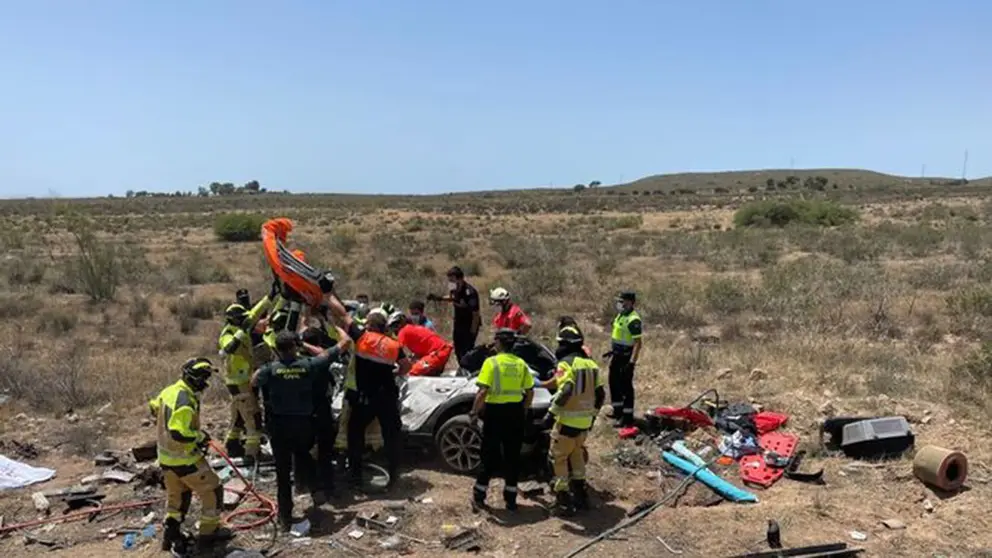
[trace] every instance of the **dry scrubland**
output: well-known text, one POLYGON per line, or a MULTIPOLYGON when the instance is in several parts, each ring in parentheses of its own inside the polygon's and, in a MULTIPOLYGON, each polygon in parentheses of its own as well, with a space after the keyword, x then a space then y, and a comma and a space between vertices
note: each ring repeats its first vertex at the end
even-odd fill
MULTIPOLYGON (((174 379, 178 365, 192 354, 213 355, 222 309, 243 285, 257 298, 266 290, 267 274, 258 242, 220 242, 212 229, 220 213, 243 210, 295 219, 294 239, 311 260, 335 269, 343 296, 360 292, 401 305, 443 287, 443 270, 459 263, 479 289, 503 284, 536 319, 534 335, 548 341, 559 314, 577 315, 597 353, 607 345, 612 296, 621 288, 637 289, 648 339, 637 377, 639 410, 657 404, 681 405, 711 386, 729 400, 752 400, 792 415, 791 424, 826 470, 827 486, 808 486, 785 480, 760 495, 760 505, 681 506, 657 512, 618 539, 601 543, 583 555, 664 555, 655 534, 692 556, 718 556, 759 549, 767 518, 778 518, 787 546, 847 539, 851 529, 868 533, 869 556, 978 556, 992 547, 988 509, 992 456, 992 346, 982 348, 992 329, 992 203, 982 196, 989 183, 911 180, 852 171, 777 172, 655 177, 617 188, 422 197, 262 196, 10 201, 1 205, 0 245, 5 263, 0 271, 0 385, 12 398, 0 408, 0 439, 36 443, 44 450, 39 461, 60 468, 59 483, 72 483, 72 471, 90 471, 89 457, 107 444, 122 447, 151 435, 139 426, 147 396, 174 379), (933 443, 966 451, 972 464, 970 491, 942 499, 912 479, 908 459, 873 469, 843 470, 846 460, 822 456, 815 450, 816 421, 829 413, 900 413, 912 419, 919 445, 933 443), (759 198, 794 204, 800 198, 812 200, 787 227, 735 225, 735 211, 759 198), (904 531, 886 531, 878 522, 897 517, 909 524, 904 531), (848 220, 851 209, 861 218, 836 226, 821 225, 848 220), (81 418, 70 424, 61 417, 71 410, 81 418), (931 514, 923 510, 924 497, 936 506, 931 514)), ((512 527, 484 524, 484 552, 494 555, 560 555, 615 522, 635 503, 661 495, 647 471, 622 468, 611 458, 618 441, 606 424, 599 424, 591 446, 598 509, 585 518, 545 521, 536 509, 524 510, 525 524, 512 527)), ((439 472, 426 460, 401 483, 405 496, 431 495, 435 505, 421 505, 409 532, 436 540, 442 522, 474 521, 465 509, 471 480, 439 472)), ((205 400, 214 436, 222 435, 225 395, 215 386, 205 400)), ((0 512, 9 521, 31 517, 23 493, 0 498, 0 512)), ((88 543, 65 552, 96 556, 120 553, 119 539, 112 543, 88 543)), ((449 308, 428 307, 443 333, 450 331, 449 308)), ((5 553, 32 553, 17 537, 0 543, 5 553)), ((797 216, 777 208, 760 207, 761 216, 797 216)))

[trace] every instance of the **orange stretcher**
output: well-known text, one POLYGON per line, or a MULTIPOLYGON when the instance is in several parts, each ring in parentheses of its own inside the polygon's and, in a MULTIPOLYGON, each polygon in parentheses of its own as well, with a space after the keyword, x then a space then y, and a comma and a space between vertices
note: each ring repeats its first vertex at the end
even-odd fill
POLYGON ((285 245, 289 234, 293 228, 293 223, 287 218, 274 218, 263 223, 261 232, 264 255, 273 272, 284 285, 284 297, 287 291, 298 296, 304 303, 312 307, 319 305, 323 300, 324 296, 318 283, 323 273, 310 265, 305 261, 303 252, 299 250, 290 251, 285 245))

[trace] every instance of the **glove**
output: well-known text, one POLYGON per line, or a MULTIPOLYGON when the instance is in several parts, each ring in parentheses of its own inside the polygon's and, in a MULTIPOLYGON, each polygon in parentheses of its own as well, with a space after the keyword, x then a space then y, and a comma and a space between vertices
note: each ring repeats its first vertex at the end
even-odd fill
POLYGON ((545 415, 542 421, 542 429, 546 429, 550 430, 554 425, 556 421, 556 417, 549 410, 545 415))
POLYGON ((208 453, 209 446, 211 439, 210 435, 206 431, 200 430, 200 437, 196 443, 196 447, 204 454, 208 453))
POLYGON ((269 296, 268 294, 270 300, 274 300, 281 292, 281 283, 279 279, 275 278, 272 283, 270 287, 269 296))
POLYGON ((323 293, 326 294, 333 292, 334 288, 334 278, 330 270, 325 270, 321 277, 318 281, 318 285, 323 293))

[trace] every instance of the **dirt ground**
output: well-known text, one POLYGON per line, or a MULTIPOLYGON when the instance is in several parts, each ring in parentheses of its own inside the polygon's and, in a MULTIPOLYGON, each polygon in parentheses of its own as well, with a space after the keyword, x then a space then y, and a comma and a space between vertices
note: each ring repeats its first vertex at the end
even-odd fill
MULTIPOLYGON (((692 485, 672 504, 661 508, 640 522, 580 554, 590 556, 664 556, 670 554, 658 537, 683 556, 728 556, 767 549, 764 539, 768 519, 778 521, 785 547, 841 542, 866 549, 863 556, 982 556, 992 551, 988 502, 992 494, 989 470, 975 462, 966 489, 955 495, 938 494, 913 478, 911 459, 874 463, 857 462, 841 457, 807 459, 803 469, 825 468, 826 485, 820 486, 783 479, 767 490, 756 489, 759 504, 722 503, 698 483, 692 485), (901 519, 906 529, 887 529, 882 520, 901 519), (853 530, 867 535, 864 541, 852 541, 853 530)), ((618 440, 608 424, 598 424, 591 442, 590 483, 593 489, 591 510, 572 518, 550 518, 545 509, 552 502, 547 491, 523 500, 516 515, 501 509, 496 480, 490 493, 493 514, 474 514, 467 505, 473 479, 444 472, 433 456, 415 451, 407 452, 407 467, 392 493, 356 498, 344 491, 332 502, 308 513, 314 528, 309 538, 300 540, 281 534, 274 547, 295 556, 355 555, 328 545, 332 537, 369 556, 457 556, 465 553, 446 550, 439 541, 457 529, 476 529, 481 556, 562 556, 625 519, 625 514, 640 502, 657 500, 677 485, 675 472, 658 466, 657 451, 650 445, 618 440), (372 513, 381 521, 392 514, 400 518, 396 530, 421 542, 407 541, 402 549, 385 549, 379 543, 388 537, 368 528, 360 540, 350 538, 356 515, 372 513), (612 456, 620 447, 651 462, 636 467, 620 466, 612 456)), ((61 524, 47 530, 32 530, 39 537, 72 545, 51 551, 37 543, 27 545, 23 533, 13 533, 0 541, 3 555, 14 557, 52 553, 80 557, 161 555, 156 540, 132 550, 123 550, 121 535, 110 539, 100 530, 138 526, 147 509, 136 509, 104 520, 61 524)), ((0 494, 0 511, 7 525, 36 518, 30 499, 31 492, 73 486, 83 477, 102 470, 84 458, 62 458, 58 449, 35 442, 43 454, 29 463, 55 468, 58 476, 50 482, 0 494)), ((966 452, 980 446, 960 431, 982 432, 978 424, 955 424, 940 414, 913 425, 918 447, 931 443, 961 448, 966 452)), ((122 429, 131 433, 109 440, 108 447, 121 450, 148 440, 154 428, 140 426, 140 417, 111 414, 79 418, 75 424, 125 421, 122 429)), ((27 427, 18 435, 23 440, 59 439, 56 431, 67 426, 62 419, 27 419, 27 427)), ((108 504, 163 496, 159 488, 136 488, 137 484, 105 487, 108 504)), ((240 534, 232 547, 267 548, 268 528, 240 534)), ((800 433, 804 444, 809 445, 817 433, 799 424, 783 429, 800 433)), ((736 479, 736 466, 721 470, 726 478, 736 479)), ((543 487, 530 480, 521 485, 523 491, 543 487)), ((306 496, 297 501, 298 512, 310 504, 306 496)), ((16 438, 9 433, 2 438, 7 449, 16 438)), ((213 408, 207 416, 220 421, 220 409, 213 408)), ((265 483, 262 489, 274 498, 274 485, 265 483)), ((60 504, 53 501, 53 517, 61 513, 60 504)), ((150 507, 161 518, 161 505, 150 507)))

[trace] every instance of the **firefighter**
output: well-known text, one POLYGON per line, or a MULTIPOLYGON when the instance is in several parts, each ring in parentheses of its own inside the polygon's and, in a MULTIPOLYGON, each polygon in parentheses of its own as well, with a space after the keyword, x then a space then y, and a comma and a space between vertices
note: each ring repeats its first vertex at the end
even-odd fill
POLYGON ((175 383, 167 387, 149 402, 149 408, 157 421, 157 452, 166 491, 166 513, 162 549, 184 551, 185 541, 180 528, 190 508, 194 491, 200 499, 202 507, 197 545, 206 548, 213 543, 232 538, 233 534, 227 527, 221 527, 220 508, 222 501, 222 488, 220 480, 208 463, 205 457, 210 438, 200 427, 200 395, 208 386, 209 380, 216 370, 211 361, 205 358, 189 359, 182 367, 181 378, 175 383))
POLYGON ((504 482, 503 497, 507 511, 517 510, 517 489, 523 433, 526 426, 526 414, 533 397, 534 379, 525 361, 510 352, 516 342, 516 334, 514 330, 504 328, 496 331, 494 336, 497 354, 486 359, 477 378, 478 389, 470 415, 473 425, 480 416, 483 421, 482 444, 482 466, 473 488, 472 510, 485 507, 489 482, 499 468, 503 472, 504 482))
POLYGON ((246 466, 252 466, 257 457, 260 443, 261 414, 257 399, 249 384, 252 371, 255 367, 251 343, 251 332, 259 319, 268 309, 272 301, 279 293, 279 284, 274 281, 269 294, 250 309, 240 303, 231 304, 225 311, 226 323, 220 334, 218 342, 225 369, 225 383, 231 396, 229 429, 225 442, 225 450, 230 457, 244 457, 246 466))
POLYGON ((490 291, 489 299, 490 305, 496 309, 492 322, 493 331, 504 328, 512 329, 521 336, 526 336, 529 332, 532 326, 531 318, 516 304, 511 301, 510 293, 506 288, 498 287, 490 291))
POLYGON ((555 509, 562 515, 571 515, 577 509, 587 509, 587 496, 585 476, 585 440, 606 397, 603 379, 596 363, 585 355, 583 347, 584 339, 578 327, 566 326, 559 330, 557 337, 558 347, 556 353, 559 359, 555 376, 548 382, 556 391, 548 417, 552 423, 550 457, 554 475, 551 486, 556 498, 555 509))
POLYGON ((616 302, 617 314, 612 322, 611 349, 607 355, 611 358, 609 370, 609 389, 613 412, 610 418, 617 420, 615 426, 632 426, 634 422, 634 372, 642 345, 642 321, 635 309, 636 296, 634 292, 624 291, 618 296, 616 302))

